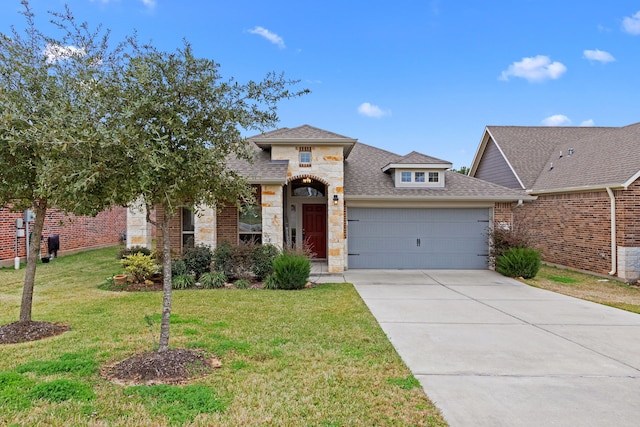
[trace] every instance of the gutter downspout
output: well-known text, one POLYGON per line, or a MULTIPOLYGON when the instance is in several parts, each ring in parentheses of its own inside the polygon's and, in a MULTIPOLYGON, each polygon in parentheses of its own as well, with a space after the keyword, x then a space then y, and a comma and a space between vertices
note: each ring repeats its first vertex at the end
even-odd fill
POLYGON ((611 214, 611 270, 608 274, 612 276, 616 274, 617 266, 617 256, 616 233, 616 208, 615 197, 613 192, 610 187, 606 188, 608 194, 610 198, 611 214))

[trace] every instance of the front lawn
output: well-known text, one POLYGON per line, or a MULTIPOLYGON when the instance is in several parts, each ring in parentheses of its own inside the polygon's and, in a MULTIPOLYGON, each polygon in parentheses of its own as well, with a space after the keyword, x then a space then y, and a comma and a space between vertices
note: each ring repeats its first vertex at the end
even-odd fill
MULTIPOLYGON (((171 337, 171 348, 200 349, 221 360, 222 366, 212 374, 186 385, 129 386, 113 384, 102 377, 99 370, 133 355, 154 349, 157 341, 162 294, 158 292, 110 292, 97 288, 108 278, 122 270, 115 256, 120 248, 109 248, 65 257, 38 266, 34 299, 33 320, 70 323, 71 331, 45 340, 0 346, 0 425, 107 425, 326 426, 447 425, 403 363, 351 285, 329 284, 299 291, 239 290, 196 290, 174 291, 171 337)), ((23 271, 0 269, 0 325, 18 320, 23 271)))
POLYGON ((622 309, 640 314, 640 289, 636 286, 631 286, 617 280, 600 277, 551 266, 543 265, 535 278, 521 281, 530 285, 586 300, 622 309))

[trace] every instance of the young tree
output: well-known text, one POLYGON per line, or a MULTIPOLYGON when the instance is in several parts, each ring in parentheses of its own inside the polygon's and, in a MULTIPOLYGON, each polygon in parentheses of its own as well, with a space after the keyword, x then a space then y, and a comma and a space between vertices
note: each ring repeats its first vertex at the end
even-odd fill
POLYGON ((60 37, 46 35, 36 27, 35 17, 27 1, 22 0, 26 28, 21 32, 12 27, 10 34, 0 34, 0 206, 9 206, 15 210, 34 209, 35 221, 28 251, 19 322, 32 321, 32 303, 37 260, 47 207, 54 206, 64 211, 80 214, 96 214, 115 201, 105 183, 111 181, 105 177, 100 177, 102 171, 109 170, 97 161, 96 152, 110 144, 100 97, 95 95, 118 58, 118 49, 110 52, 108 48, 108 32, 91 31, 86 23, 77 24, 68 8, 62 13, 51 12, 53 26, 61 33, 60 37))
POLYGON ((280 100, 301 95, 307 90, 290 92, 287 88, 298 82, 286 80, 282 75, 270 74, 261 82, 251 81, 245 84, 222 80, 216 63, 208 59, 196 58, 190 45, 185 41, 183 47, 172 53, 160 51, 150 45, 138 46, 135 40, 131 40, 134 49, 118 79, 122 86, 122 92, 115 98, 118 107, 113 110, 113 128, 121 132, 119 139, 127 148, 129 168, 121 175, 132 199, 137 198, 146 206, 148 216, 154 207, 160 207, 163 213, 161 221, 156 224, 162 234, 163 284, 163 301, 158 352, 168 351, 172 292, 171 279, 171 241, 169 237, 169 224, 179 208, 185 206, 196 208, 202 205, 215 206, 224 201, 236 203, 240 199, 251 199, 250 188, 243 178, 226 167, 230 156, 250 160, 251 152, 245 139, 241 135, 242 130, 263 130, 274 126, 277 121, 277 105, 280 100))

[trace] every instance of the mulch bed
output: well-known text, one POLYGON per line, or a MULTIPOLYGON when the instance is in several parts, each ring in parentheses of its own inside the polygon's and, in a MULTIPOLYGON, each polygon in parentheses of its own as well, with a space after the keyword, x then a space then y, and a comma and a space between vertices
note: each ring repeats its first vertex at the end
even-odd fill
POLYGON ((111 366, 104 368, 102 372, 103 376, 112 382, 123 385, 181 384, 209 374, 215 369, 222 365, 217 358, 209 358, 201 351, 195 350, 175 349, 162 352, 150 352, 137 355, 111 366))
POLYGON ((70 330, 70 326, 68 324, 37 321, 28 321, 26 322, 16 322, 9 324, 0 326, 0 344, 11 344, 34 341, 54 336, 59 335, 70 330))

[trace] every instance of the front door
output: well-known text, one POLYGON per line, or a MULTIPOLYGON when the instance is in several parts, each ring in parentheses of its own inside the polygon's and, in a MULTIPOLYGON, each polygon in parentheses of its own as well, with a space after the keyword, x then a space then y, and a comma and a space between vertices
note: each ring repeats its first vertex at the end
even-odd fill
POLYGON ((303 239, 315 255, 315 258, 326 258, 326 248, 327 244, 326 231, 326 217, 327 207, 323 204, 303 204, 303 239))

